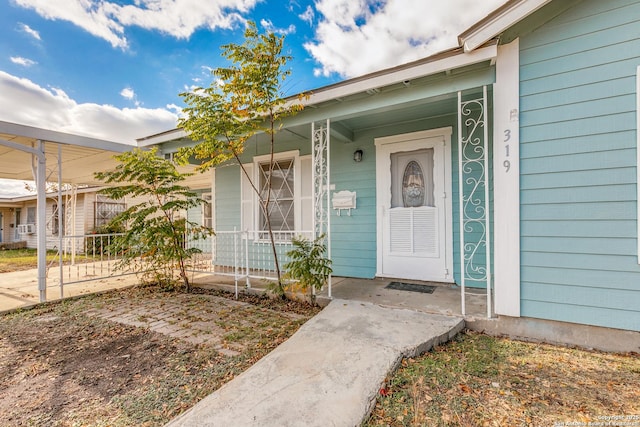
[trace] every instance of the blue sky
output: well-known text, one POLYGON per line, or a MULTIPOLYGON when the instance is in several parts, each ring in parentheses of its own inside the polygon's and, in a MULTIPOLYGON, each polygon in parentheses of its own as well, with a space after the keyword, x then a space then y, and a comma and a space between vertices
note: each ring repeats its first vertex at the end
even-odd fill
MULTIPOLYGON (((121 0, 0 0, 0 120, 134 144, 137 138, 174 128, 183 103, 177 94, 195 85, 207 86, 211 81, 209 69, 224 65, 220 57, 220 45, 231 42, 241 42, 245 21, 254 20, 262 31, 274 31, 284 34, 287 52, 294 57, 290 65, 293 74, 287 82, 287 94, 293 94, 424 57, 456 45, 457 35, 501 4, 502 0, 121 0)), ((6 182, 0 184, 0 196, 11 192, 6 182)))

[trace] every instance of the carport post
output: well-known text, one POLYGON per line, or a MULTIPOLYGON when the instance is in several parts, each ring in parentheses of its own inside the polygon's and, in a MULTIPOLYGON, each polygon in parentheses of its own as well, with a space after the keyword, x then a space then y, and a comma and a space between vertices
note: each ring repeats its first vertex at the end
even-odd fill
POLYGON ((66 217, 64 214, 62 199, 62 148, 61 144, 58 144, 58 187, 57 204, 58 226, 58 230, 59 242, 58 246, 59 266, 59 275, 60 299, 64 299, 64 268, 63 270, 64 263, 63 256, 64 258, 63 243, 64 233, 63 233, 66 217))
POLYGON ((42 140, 37 140, 36 154, 37 160, 36 180, 37 194, 37 254, 38 282, 39 296, 40 302, 46 302, 46 168, 45 145, 42 140))

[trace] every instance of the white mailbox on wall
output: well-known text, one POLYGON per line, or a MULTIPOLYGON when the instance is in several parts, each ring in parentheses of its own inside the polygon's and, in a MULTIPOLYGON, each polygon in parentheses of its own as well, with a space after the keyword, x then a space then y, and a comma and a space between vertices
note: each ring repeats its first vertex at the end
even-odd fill
POLYGON ((350 217, 351 213, 351 209, 356 209, 356 192, 354 191, 343 190, 343 191, 334 192, 332 198, 332 205, 333 209, 338 211, 336 215, 340 216, 342 210, 347 210, 350 217))

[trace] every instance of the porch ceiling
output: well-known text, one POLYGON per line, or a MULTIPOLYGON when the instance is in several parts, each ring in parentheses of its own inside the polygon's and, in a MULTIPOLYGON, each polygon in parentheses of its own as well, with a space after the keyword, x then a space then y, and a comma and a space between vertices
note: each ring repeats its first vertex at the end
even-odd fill
POLYGON ((490 60, 462 68, 397 83, 364 92, 325 101, 316 105, 308 106, 299 114, 287 120, 285 127, 290 131, 305 138, 310 138, 310 123, 330 119, 332 124, 332 139, 336 137, 335 133, 340 133, 338 140, 349 141, 356 133, 395 124, 408 123, 446 115, 455 115, 457 111, 457 92, 461 91, 467 96, 481 95, 483 85, 490 85, 495 82, 495 68, 490 60))
MULTIPOLYGON (((445 115, 455 115, 457 111, 457 93, 452 93, 424 100, 409 102, 397 105, 387 106, 365 112, 361 114, 338 117, 331 117, 330 112, 325 118, 331 118, 332 139, 337 140, 347 141, 359 132, 391 125, 414 122, 445 115)), ((311 139, 311 128, 308 122, 303 122, 285 127, 278 137, 278 142, 285 144, 292 141, 305 142, 311 139)), ((267 135, 258 135, 253 138, 262 143, 266 143, 267 135)))
POLYGON ((62 155, 62 161, 63 181, 67 183, 82 184, 101 184, 92 176, 95 172, 115 167, 116 161, 112 158, 116 154, 130 150, 133 146, 102 140, 74 135, 5 122, 0 122, 0 140, 11 145, 15 143, 16 147, 0 144, 0 178, 23 180, 33 180, 31 153, 20 150, 20 146, 30 149, 36 146, 38 140, 45 142, 45 153, 47 161, 47 181, 58 181, 57 170, 59 147, 62 155))
POLYGON ((374 128, 381 127, 391 124, 406 123, 422 120, 426 118, 439 116, 447 114, 455 114, 456 110, 456 99, 453 93, 449 96, 445 96, 427 103, 414 103, 387 109, 383 109, 364 115, 356 117, 346 118, 340 121, 341 124, 356 132, 374 128))

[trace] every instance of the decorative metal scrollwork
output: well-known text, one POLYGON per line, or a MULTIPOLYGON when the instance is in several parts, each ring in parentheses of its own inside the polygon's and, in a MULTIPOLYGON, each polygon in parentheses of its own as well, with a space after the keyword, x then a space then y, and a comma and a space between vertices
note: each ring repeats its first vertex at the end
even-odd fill
POLYGON ((318 127, 314 123, 312 127, 313 165, 314 228, 315 235, 318 236, 328 231, 328 220, 329 210, 327 192, 329 191, 328 187, 329 173, 329 155, 328 122, 327 125, 322 125, 318 127))
POLYGON ((489 208, 488 191, 488 176, 486 168, 488 152, 487 145, 485 98, 460 101, 459 110, 460 131, 459 151, 460 159, 459 163, 461 226, 462 273, 467 281, 485 282, 489 279, 488 234, 489 208))

